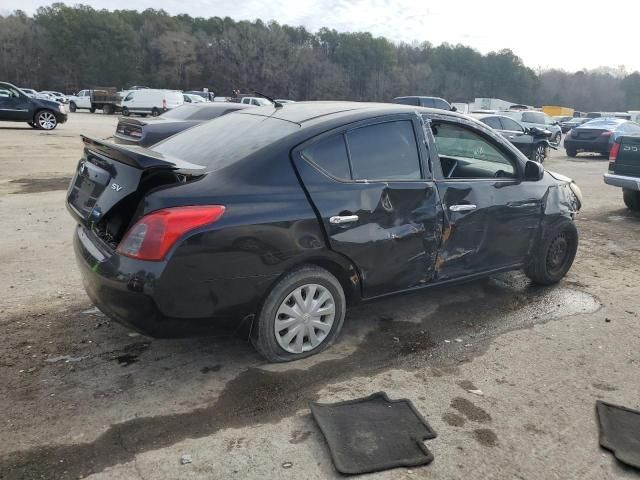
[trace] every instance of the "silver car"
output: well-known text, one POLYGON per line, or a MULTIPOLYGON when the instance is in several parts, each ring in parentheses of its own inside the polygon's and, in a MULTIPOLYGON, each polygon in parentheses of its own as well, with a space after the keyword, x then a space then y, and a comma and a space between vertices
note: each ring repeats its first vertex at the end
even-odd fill
POLYGON ((550 142, 555 145, 559 145, 562 138, 562 131, 559 122, 543 112, 534 110, 523 110, 521 111, 510 111, 500 112, 504 115, 514 119, 527 127, 537 127, 551 132, 552 134, 550 142))

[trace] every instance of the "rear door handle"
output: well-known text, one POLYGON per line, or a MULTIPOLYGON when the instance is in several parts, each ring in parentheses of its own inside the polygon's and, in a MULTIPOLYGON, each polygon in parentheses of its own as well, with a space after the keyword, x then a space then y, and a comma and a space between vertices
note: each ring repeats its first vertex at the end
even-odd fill
POLYGON ((461 212, 474 210, 478 207, 476 205, 468 204, 463 204, 459 205, 453 205, 449 207, 449 210, 453 212, 461 212))
POLYGON ((334 216, 330 217, 329 221, 331 224, 335 224, 337 225, 350 223, 357 222, 359 219, 358 215, 347 215, 345 216, 334 216))

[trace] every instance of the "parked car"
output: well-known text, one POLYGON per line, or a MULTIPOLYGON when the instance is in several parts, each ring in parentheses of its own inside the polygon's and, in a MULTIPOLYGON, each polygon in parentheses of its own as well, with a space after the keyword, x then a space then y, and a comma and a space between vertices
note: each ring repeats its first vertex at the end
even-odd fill
POLYGON ((120 109, 120 97, 115 87, 95 87, 97 88, 81 90, 76 94, 69 97, 69 110, 72 112, 82 109, 86 109, 93 113, 97 110, 101 110, 106 114, 112 114, 116 112, 120 109))
POLYGON ((291 103, 295 103, 295 100, 285 99, 275 99, 276 102, 282 104, 291 103))
POLYGON ((392 294, 468 280, 503 271, 523 269, 534 282, 548 285, 558 282, 568 271, 576 254, 578 234, 573 220, 581 204, 579 189, 570 179, 544 170, 541 164, 529 161, 509 142, 482 123, 452 112, 399 105, 334 102, 300 102, 279 107, 256 107, 220 117, 180 133, 148 149, 84 138, 85 149, 67 195, 67 207, 77 223, 73 243, 86 290, 99 309, 114 319, 151 334, 170 336, 213 324, 235 328, 248 324, 253 345, 271 362, 289 361, 315 354, 333 343, 342 326, 347 306, 392 294))
POLYGON ((573 128, 565 138, 564 146, 566 153, 569 157, 576 157, 578 152, 584 152, 597 153, 608 156, 612 147, 619 136, 624 135, 636 135, 640 134, 640 125, 630 121, 621 119, 603 117, 599 118, 593 119, 577 127, 573 128))
POLYGON ((440 109, 450 111, 455 111, 449 102, 439 97, 419 96, 406 96, 402 97, 397 97, 392 100, 392 103, 399 104, 418 106, 440 109))
POLYGON ((560 125, 551 117, 540 111, 532 110, 513 110, 511 111, 501 112, 505 115, 517 121, 527 127, 537 127, 545 130, 549 130, 552 134, 550 142, 555 145, 559 145, 562 139, 562 131, 560 125))
POLYGON ((566 134, 567 133, 574 128, 583 124, 591 120, 592 119, 584 117, 580 118, 578 117, 574 117, 569 120, 560 123, 560 128, 561 126, 562 133, 566 134))
POLYGON ((207 101, 202 97, 198 95, 189 94, 183 93, 183 97, 184 103, 206 103, 207 101))
POLYGON ((606 184, 622 188, 623 192, 623 199, 626 206, 631 210, 636 212, 640 211, 640 137, 636 136, 629 136, 621 135, 614 141, 613 146, 610 152, 608 173, 604 174, 604 180, 606 184))
POLYGON ((34 128, 46 130, 52 130, 56 128, 58 124, 66 123, 67 115, 63 105, 53 101, 35 98, 30 97, 19 88, 9 83, 4 82, 0 82, 0 91, 4 93, 0 97, 0 121, 25 122, 34 128))
POLYGON ((247 105, 258 106, 271 106, 273 105, 271 101, 265 98, 261 97, 253 97, 245 96, 245 97, 240 98, 239 103, 247 105))
POLYGON ((131 91, 122 99, 121 106, 123 115, 128 116, 133 113, 143 116, 150 114, 153 116, 157 116, 166 111, 184 104, 184 98, 182 92, 172 90, 150 89, 141 89, 131 91))
POLYGON ((191 95, 195 95, 200 97, 206 101, 213 101, 215 97, 215 96, 214 92, 206 91, 208 92, 202 91, 187 91, 183 92, 183 93, 191 95))
POLYGON ((495 130, 515 146, 528 158, 542 164, 547 157, 550 145, 549 140, 551 136, 551 132, 534 127, 526 127, 509 117, 503 115, 485 114, 471 114, 470 116, 477 119, 495 130))
POLYGON ((114 136, 115 143, 145 146, 149 146, 182 131, 204 122, 235 111, 252 107, 236 103, 215 103, 204 102, 199 104, 185 104, 167 112, 155 118, 147 120, 140 120, 129 117, 120 117, 114 136))
POLYGON ((563 122, 573 119, 573 116, 552 116, 552 119, 559 124, 560 124, 563 122))
POLYGON ((42 94, 46 94, 47 95, 53 100, 60 103, 66 104, 69 102, 67 97, 63 93, 54 91, 43 91, 38 93, 42 94))

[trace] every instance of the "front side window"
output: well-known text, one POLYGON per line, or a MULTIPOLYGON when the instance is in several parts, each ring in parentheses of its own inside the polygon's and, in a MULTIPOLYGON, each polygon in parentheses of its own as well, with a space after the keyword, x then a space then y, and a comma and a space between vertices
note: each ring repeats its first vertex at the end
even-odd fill
POLYGON ((515 121, 507 117, 502 117, 500 120, 502 124, 504 130, 509 131, 513 131, 522 132, 524 131, 521 125, 519 124, 515 121))
POLYGON ((342 179, 350 179, 351 177, 349 166, 349 161, 343 134, 337 134, 317 142, 302 151, 303 157, 312 162, 332 176, 342 179))
POLYGON ((496 117, 487 117, 482 119, 482 122, 492 128, 497 130, 501 130, 502 126, 499 119, 496 117))
POLYGON ((432 129, 443 173, 446 178, 466 179, 479 178, 517 178, 517 171, 514 165, 504 153, 482 136, 466 128, 449 124, 433 124, 432 129))
POLYGON ((370 125, 352 130, 347 133, 347 138, 352 170, 353 180, 417 180, 421 178, 420 163, 417 144, 412 122, 408 120, 402 120, 370 125))
POLYGON ((124 101, 129 101, 133 99, 134 95, 134 93, 132 92, 130 93, 125 97, 124 101))

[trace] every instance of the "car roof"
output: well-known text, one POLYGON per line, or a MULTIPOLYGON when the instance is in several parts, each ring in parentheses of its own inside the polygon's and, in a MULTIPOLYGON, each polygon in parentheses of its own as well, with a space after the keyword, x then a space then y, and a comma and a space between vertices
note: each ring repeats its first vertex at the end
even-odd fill
POLYGON ((364 118, 369 118, 378 115, 386 115, 416 112, 431 113, 441 115, 445 114, 459 118, 465 118, 463 114, 436 109, 408 105, 385 103, 353 102, 342 101, 312 101, 308 102, 302 102, 288 103, 278 108, 271 106, 256 107, 240 112, 242 114, 267 116, 302 125, 316 123, 321 121, 336 120, 360 114, 364 118))
POLYGON ((447 101, 444 98, 440 97, 432 96, 428 96, 415 95, 411 96, 403 96, 395 97, 394 100, 397 99, 411 98, 428 99, 434 99, 443 100, 447 101))

